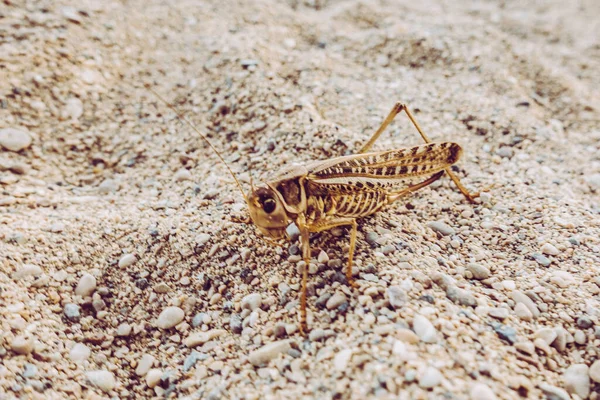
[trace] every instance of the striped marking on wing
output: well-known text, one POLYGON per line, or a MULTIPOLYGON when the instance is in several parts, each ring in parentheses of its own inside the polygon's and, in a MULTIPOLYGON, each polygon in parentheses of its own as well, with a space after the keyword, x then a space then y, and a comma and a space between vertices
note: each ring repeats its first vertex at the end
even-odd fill
POLYGON ((334 193, 349 193, 359 191, 375 191, 392 187, 402 183, 411 182, 440 171, 456 163, 461 156, 462 150, 458 144, 449 142, 433 143, 417 146, 411 148, 372 153, 360 154, 336 158, 313 164, 308 166, 309 173, 308 177, 309 187, 314 194, 325 190, 334 193))

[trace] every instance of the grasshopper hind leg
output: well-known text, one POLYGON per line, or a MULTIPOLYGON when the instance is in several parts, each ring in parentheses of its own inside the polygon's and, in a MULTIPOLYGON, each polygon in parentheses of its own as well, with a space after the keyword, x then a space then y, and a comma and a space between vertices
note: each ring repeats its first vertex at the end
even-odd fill
MULTIPOLYGON (((359 153, 364 153, 370 150, 373 145, 397 115, 403 111, 405 112, 407 116, 422 138, 425 143, 431 143, 431 141, 417 122, 405 103, 397 102, 388 115, 377 130, 359 151, 359 153)), ((469 202, 474 203, 476 198, 479 197, 479 192, 475 193, 471 193, 461 182, 459 178, 453 173, 450 167, 445 169, 445 171, 457 187, 462 194, 466 197, 469 202)))

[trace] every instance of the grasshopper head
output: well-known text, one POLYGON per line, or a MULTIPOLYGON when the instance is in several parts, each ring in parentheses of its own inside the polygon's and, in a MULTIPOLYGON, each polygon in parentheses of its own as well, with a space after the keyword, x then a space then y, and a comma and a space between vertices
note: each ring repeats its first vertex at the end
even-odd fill
POLYGON ((247 196, 247 200, 250 216, 253 222, 263 234, 274 239, 279 239, 285 237, 286 228, 290 222, 285 209, 276 193, 272 189, 265 185, 254 188, 251 193, 247 196))

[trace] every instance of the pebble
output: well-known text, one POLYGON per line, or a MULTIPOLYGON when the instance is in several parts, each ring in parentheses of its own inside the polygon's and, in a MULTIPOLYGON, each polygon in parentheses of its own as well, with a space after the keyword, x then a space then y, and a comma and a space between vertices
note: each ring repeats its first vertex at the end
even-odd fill
POLYGON ((104 370, 94 370, 92 371, 88 371, 86 374, 87 379, 91 385, 92 385, 107 393, 114 389, 116 385, 116 381, 114 376, 111 372, 104 370))
POLYGON ((491 274, 490 270, 486 267, 479 264, 471 263, 472 264, 468 264, 467 269, 468 270, 472 273, 474 278, 478 280, 483 280, 489 278, 491 274))
POLYGON ((152 369, 150 369, 146 375, 145 379, 146 383, 149 388, 153 388, 157 386, 160 381, 163 374, 163 370, 156 368, 152 369))
POLYGON ((336 354, 333 361, 334 367, 338 372, 343 372, 347 369, 353 353, 352 349, 346 349, 342 350, 336 354))
POLYGON ((584 315, 577 317, 577 323, 576 321, 577 326, 581 329, 588 329, 592 327, 593 326, 593 322, 588 316, 584 315))
POLYGON ((91 350, 85 344, 81 343, 76 343, 71 349, 69 353, 69 355, 70 359, 74 362, 81 362, 87 360, 91 354, 91 350))
POLYGON ((71 303, 67 303, 64 307, 63 312, 65 316, 69 321, 74 322, 78 322, 80 319, 80 308, 77 304, 71 303))
POLYGON ((492 327, 499 337, 500 339, 508 341, 511 345, 517 343, 517 333, 515 329, 507 325, 502 324, 497 322, 492 322, 492 327))
POLYGON ((575 394, 585 400, 590 394, 590 379, 587 365, 583 364, 573 364, 566 369, 563 376, 565 387, 568 393, 575 394))
POLYGON ((587 337, 584 332, 580 330, 576 330, 573 336, 574 336, 575 343, 579 344, 580 345, 584 345, 587 341, 587 337))
POLYGON ((533 319, 533 315, 526 305, 522 303, 517 303, 514 309, 515 313, 516 316, 525 321, 530 321, 533 319))
POLYGON ((195 347, 202 344, 214 339, 227 333, 227 331, 222 329, 214 329, 209 331, 201 332, 197 332, 193 333, 184 340, 184 344, 188 347, 195 347))
POLYGON ((474 295, 470 291, 460 288, 455 285, 449 285, 446 289, 446 294, 449 299, 455 303, 465 306, 473 307, 477 307, 477 301, 474 295))
POLYGON ((155 361, 155 357, 150 354, 143 354, 135 370, 136 375, 141 376, 145 376, 152 367, 155 361))
POLYGON ((25 355, 31 353, 34 347, 34 342, 33 338, 29 336, 19 335, 14 338, 11 343, 11 350, 17 354, 25 355))
POLYGON ((324 264, 325 264, 329 261, 329 257, 325 251, 321 250, 319 254, 317 259, 319 263, 324 264))
POLYGON ((564 390, 560 388, 550 385, 546 383, 540 383, 539 387, 546 395, 547 400, 571 400, 571 396, 564 390))
POLYGON ((554 271, 551 276, 550 281, 557 286, 561 288, 566 288, 574 284, 575 283, 575 279, 571 274, 566 271, 554 271))
POLYGON ((205 353, 201 353, 193 349, 189 356, 185 359, 183 366, 183 371, 186 372, 193 368, 197 362, 198 361, 202 361, 206 360, 209 356, 205 353))
POLYGON ((539 253, 533 253, 532 256, 536 262, 545 267, 549 266, 551 264, 551 260, 549 259, 545 256, 539 253))
POLYGON ((24 378, 32 378, 36 376, 38 371, 37 367, 33 364, 27 363, 24 365, 24 369, 21 375, 24 378))
POLYGON ((494 307, 496 308, 491 308, 488 313, 491 317, 501 320, 503 320, 509 317, 509 311, 507 308, 501 307, 494 307))
POLYGON ((511 293, 511 298, 517 303, 521 303, 525 305, 533 315, 533 318, 538 318, 540 313, 540 312, 535 303, 524 293, 520 291, 516 290, 511 293))
POLYGON ((437 221, 430 222, 426 225, 433 230, 445 236, 455 235, 455 229, 440 220, 437 221))
POLYGON ((0 130, 0 146, 10 151, 17 152, 30 146, 32 141, 31 134, 27 130, 14 128, 5 128, 0 130))
POLYGON ((435 343, 437 340, 437 331, 433 325, 425 316, 419 314, 415 314, 413 321, 413 328, 415 333, 419 338, 422 341, 426 343, 435 343))
POLYGON ((241 304, 243 309, 248 309, 252 311, 256 310, 257 309, 261 306, 262 302, 262 297, 260 293, 252 293, 247 295, 242 299, 242 300, 241 304))
POLYGON ((293 223, 287 226, 286 231, 288 237, 289 237, 291 242, 297 241, 300 236, 300 233, 299 228, 295 225, 297 224, 293 223))
POLYGON ((403 328, 399 328, 396 332, 396 338, 403 342, 411 344, 415 344, 419 342, 419 338, 414 332, 409 329, 403 328))
POLYGON ((136 260, 136 256, 133 254, 124 254, 120 259, 117 265, 121 268, 126 268, 132 265, 136 260))
POLYGON ((518 342, 514 344, 514 347, 518 350, 526 354, 533 356, 535 353, 535 345, 528 341, 526 342, 518 342))
POLYGON ((76 120, 80 118, 84 110, 82 101, 78 98, 71 98, 66 101, 62 116, 65 119, 71 119, 76 120))
POLYGON ((399 286, 391 286, 387 289, 387 293, 389 300, 390 304, 394 309, 398 309, 404 306, 408 300, 408 296, 404 289, 399 286))
POLYGON ((549 243, 545 243, 541 248, 541 251, 542 253, 547 255, 556 256, 560 254, 560 251, 553 245, 549 243))
POLYGON ((553 354, 551 348, 547 342, 541 338, 536 338, 533 343, 535 347, 543 352, 547 355, 553 354))
POLYGON ((89 296, 93 293, 96 288, 96 278, 92 275, 86 272, 80 279, 77 286, 75 290, 75 294, 84 297, 89 296))
POLYGON ((347 302, 347 300, 346 296, 342 293, 337 292, 339 293, 336 293, 327 300, 326 307, 328 310, 332 310, 336 309, 342 305, 343 304, 347 302))
POLYGON ((119 190, 119 183, 113 179, 105 179, 98 187, 99 192, 102 194, 106 194, 113 193, 119 190))
POLYGON ((555 329, 549 328, 543 328, 539 330, 535 333, 535 337, 543 339, 548 345, 550 345, 554 342, 557 337, 557 332, 555 329))
POLYGON ((30 264, 25 264, 15 271, 11 276, 13 280, 18 280, 33 276, 33 277, 41 275, 43 272, 42 268, 36 265, 30 264))
POLYGON ((596 173, 596 174, 585 175, 584 179, 588 185, 592 188, 596 190, 600 190, 600 173, 596 173))
POLYGON ((287 340, 282 340, 267 344, 258 349, 253 351, 249 354, 248 358, 251 364, 255 366, 263 366, 267 364, 281 353, 285 353, 291 349, 290 342, 287 340))
POLYGON ((592 380, 597 383, 600 383, 600 360, 596 360, 591 366, 589 369, 589 375, 592 380))
POLYGON ((132 326, 129 324, 125 323, 121 323, 117 328, 116 332, 116 336, 123 337, 129 337, 132 331, 132 326))
POLYGON ((440 371, 433 367, 427 367, 423 372, 420 377, 418 383, 421 388, 426 389, 430 389, 435 387, 439 385, 442 381, 443 377, 440 371))
POLYGON ((174 175, 174 179, 178 182, 192 180, 192 175, 190 171, 184 168, 180 168, 174 175))
POLYGON ((469 393, 472 400, 496 400, 497 398, 495 394, 491 388, 483 383, 475 383, 471 388, 469 393))
POLYGON ((232 314, 230 318, 230 328, 233 332, 238 334, 242 332, 243 328, 243 321, 240 315, 238 314, 232 314))
POLYGON ((172 306, 164 309, 160 314, 156 322, 156 326, 161 329, 168 329, 173 327, 180 323, 184 319, 185 313, 181 308, 172 306))

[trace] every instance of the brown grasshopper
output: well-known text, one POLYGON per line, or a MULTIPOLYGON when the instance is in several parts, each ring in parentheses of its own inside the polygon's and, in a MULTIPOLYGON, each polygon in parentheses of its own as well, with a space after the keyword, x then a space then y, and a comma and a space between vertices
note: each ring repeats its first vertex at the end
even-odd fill
POLYGON ((296 224, 300 232, 303 259, 305 263, 303 271, 300 304, 300 332, 306 332, 306 307, 307 273, 310 257, 309 235, 341 226, 350 226, 350 243, 346 275, 348 283, 353 286, 352 266, 357 234, 357 219, 368 216, 399 199, 434 182, 446 172, 464 196, 471 202, 480 195, 470 193, 449 168, 461 158, 462 150, 458 144, 450 142, 432 143, 422 130, 405 104, 398 102, 375 133, 361 149, 358 154, 311 162, 302 166, 293 166, 256 187, 252 184, 249 194, 244 194, 238 179, 206 137, 165 101, 174 112, 204 138, 226 166, 242 192, 249 209, 250 220, 267 238, 280 239, 286 237, 286 228, 292 223, 296 224), (409 148, 367 153, 396 115, 404 110, 426 144, 409 148))

